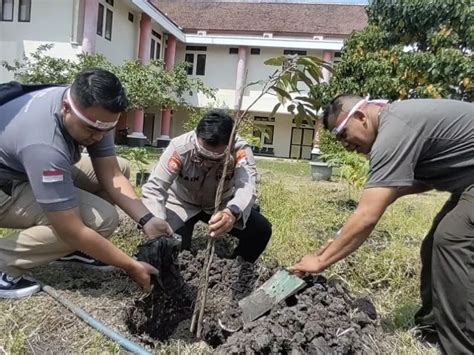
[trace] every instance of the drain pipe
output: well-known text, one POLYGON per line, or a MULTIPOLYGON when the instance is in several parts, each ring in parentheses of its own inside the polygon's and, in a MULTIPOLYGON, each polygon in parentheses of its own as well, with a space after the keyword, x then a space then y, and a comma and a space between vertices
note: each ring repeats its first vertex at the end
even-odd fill
POLYGON ((152 354, 137 344, 127 339, 119 333, 115 332, 99 321, 95 319, 83 310, 66 299, 60 296, 55 289, 47 285, 42 285, 42 290, 45 292, 77 316, 94 328, 104 335, 108 337, 117 343, 125 349, 135 354, 144 355, 150 355, 152 354))

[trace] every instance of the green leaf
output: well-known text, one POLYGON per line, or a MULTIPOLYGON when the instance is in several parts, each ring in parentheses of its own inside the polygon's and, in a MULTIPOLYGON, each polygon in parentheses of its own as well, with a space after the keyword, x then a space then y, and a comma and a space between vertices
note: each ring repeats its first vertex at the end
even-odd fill
POLYGON ((284 98, 286 98, 290 100, 292 100, 291 95, 289 93, 282 89, 276 86, 272 86, 271 89, 273 90, 279 95, 284 98))
POLYGON ((282 66, 286 61, 287 60, 285 56, 278 56, 280 57, 271 58, 265 61, 264 63, 265 65, 278 66, 282 66))
POLYGON ((281 105, 281 103, 277 103, 274 107, 271 113, 270 114, 269 118, 271 118, 275 117, 277 111, 281 105))

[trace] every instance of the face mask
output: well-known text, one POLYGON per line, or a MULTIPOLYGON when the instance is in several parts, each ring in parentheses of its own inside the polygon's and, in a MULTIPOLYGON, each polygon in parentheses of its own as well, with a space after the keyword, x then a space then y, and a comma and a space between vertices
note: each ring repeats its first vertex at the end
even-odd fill
POLYGON ((210 160, 213 161, 218 162, 222 161, 225 157, 225 152, 221 153, 218 153, 210 151, 199 144, 198 140, 196 139, 197 154, 202 158, 206 160, 210 160))

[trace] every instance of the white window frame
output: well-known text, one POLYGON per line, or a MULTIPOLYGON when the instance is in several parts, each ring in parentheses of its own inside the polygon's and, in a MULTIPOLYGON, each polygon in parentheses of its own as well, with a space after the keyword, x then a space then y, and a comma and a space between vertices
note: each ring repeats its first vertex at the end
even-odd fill
MULTIPOLYGON (((103 27, 99 29, 99 26, 97 26, 96 32, 98 36, 104 37, 107 41, 112 41, 113 25, 113 18, 114 16, 113 5, 109 4, 110 3, 103 1, 105 2, 100 2, 99 1, 97 10, 99 13, 99 9, 102 4, 103 8, 103 12, 102 14, 101 27, 103 27), (107 31, 108 25, 110 23, 110 32, 108 35, 107 31), (110 21, 108 16, 110 13, 110 21)), ((99 24, 99 16, 97 25, 99 24)))
POLYGON ((11 13, 9 10, 8 15, 12 17, 10 18, 5 18, 4 7, 5 9, 6 4, 6 0, 0 0, 0 11, 1 15, 0 20, 2 22, 13 22, 14 20, 14 16, 15 0, 10 0, 11 2, 11 13))
POLYGON ((26 23, 31 22, 31 16, 32 0, 18 0, 18 22, 24 22, 26 23), (26 2, 26 4, 24 4, 25 14, 29 15, 25 18, 27 19, 21 19, 22 11, 22 2, 26 2))
MULTIPOLYGON (((192 64, 192 67, 188 68, 188 75, 197 76, 205 76, 206 74, 207 58, 207 46, 202 48, 206 48, 206 50, 202 50, 186 49, 185 54, 185 60, 187 63, 186 58, 187 55, 192 55, 193 57, 192 62, 188 62, 192 64), (198 56, 201 56, 200 55, 205 57, 204 66, 204 73, 202 74, 198 74, 197 71, 197 66, 198 56)), ((190 47, 194 47, 192 46, 187 46, 190 47)))
POLYGON ((161 59, 162 55, 162 47, 163 49, 162 43, 162 35, 157 32, 153 30, 151 35, 150 46, 150 59, 153 60, 157 60, 161 59), (153 32, 161 36, 161 38, 157 37, 153 32), (157 52, 157 43, 159 45, 159 49, 157 52))

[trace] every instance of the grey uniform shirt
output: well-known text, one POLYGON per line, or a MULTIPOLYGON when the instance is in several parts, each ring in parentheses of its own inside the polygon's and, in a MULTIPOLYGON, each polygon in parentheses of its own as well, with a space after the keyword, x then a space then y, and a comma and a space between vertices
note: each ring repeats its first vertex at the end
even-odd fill
POLYGON ((438 190, 459 193, 474 182, 474 104, 460 101, 437 99, 415 99, 393 103, 385 107, 380 113, 378 133, 370 154, 370 167, 366 187, 395 186, 411 186, 417 183, 421 183, 438 190))
MULTIPOLYGON (((29 181, 36 199, 42 208, 48 211, 64 210, 77 207, 79 202, 77 198, 72 179, 71 172, 71 166, 79 161, 81 148, 66 131, 61 113, 62 100, 67 87, 52 87, 27 94, 10 101, 0 107, 0 187, 12 181, 17 182, 29 181)), ((99 142, 87 147, 90 157, 104 157, 114 155, 113 133, 111 131, 99 142)))
MULTIPOLYGON (((196 153, 196 134, 194 130, 172 139, 154 168, 148 181, 142 188, 143 202, 158 218, 167 219, 173 229, 177 229, 180 225, 200 212, 213 213, 217 186, 222 175, 223 162, 209 167, 196 153)), ((236 228, 244 228, 246 222, 256 199, 256 170, 254 158, 250 147, 244 140, 237 138, 233 156, 234 158, 228 169, 224 186, 223 197, 223 206, 235 205, 239 207, 243 213, 242 217, 236 224, 236 228)))

